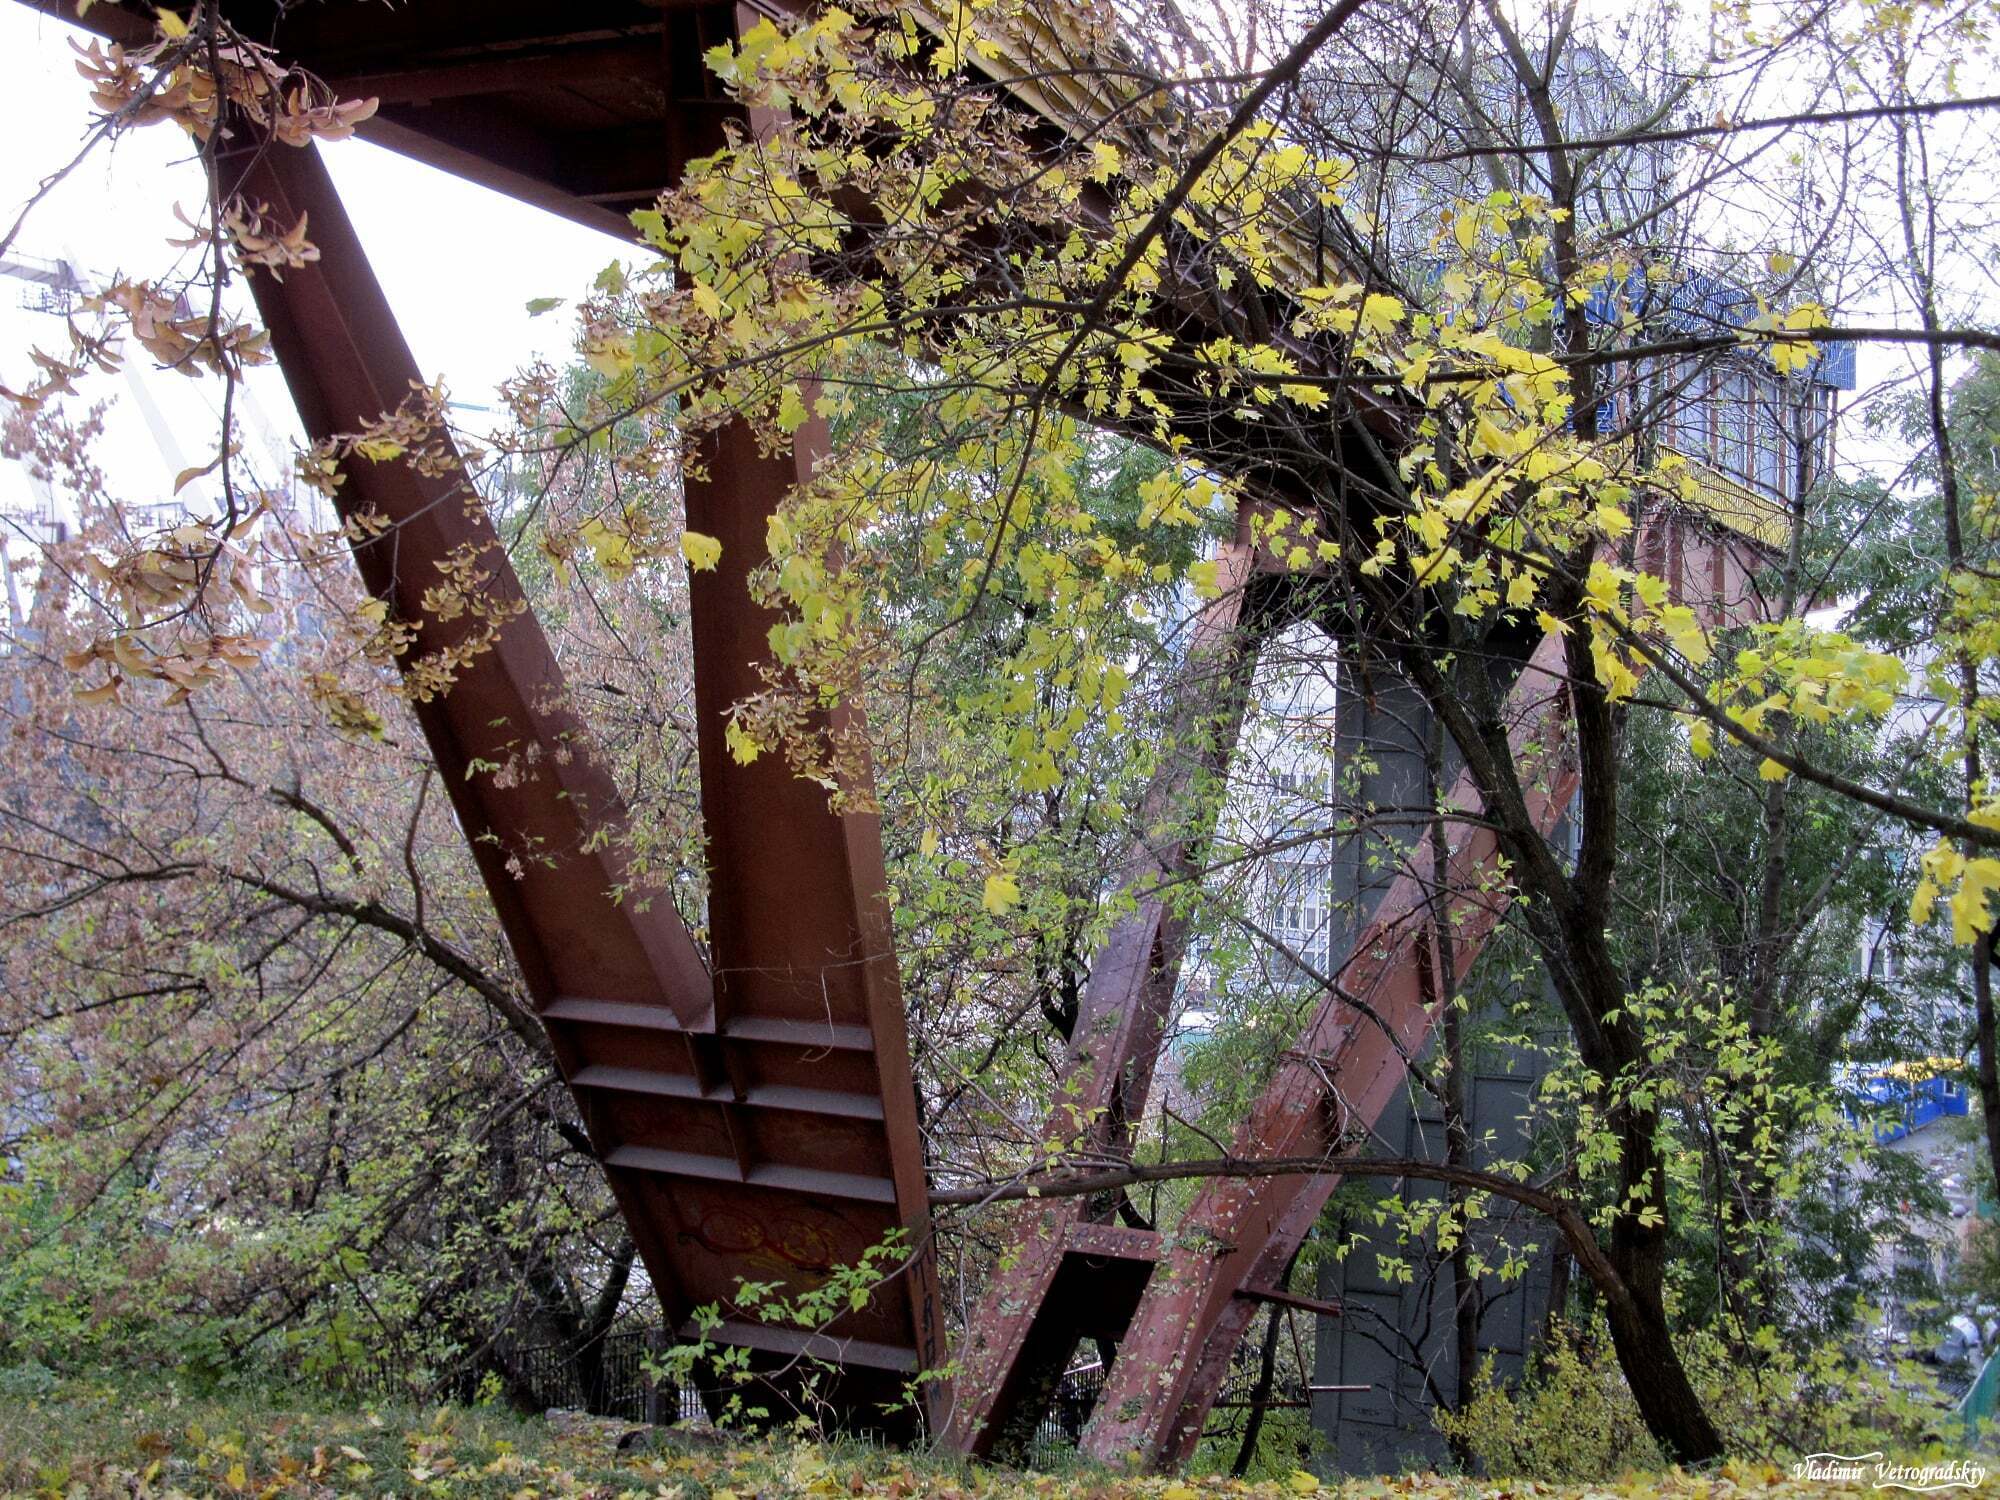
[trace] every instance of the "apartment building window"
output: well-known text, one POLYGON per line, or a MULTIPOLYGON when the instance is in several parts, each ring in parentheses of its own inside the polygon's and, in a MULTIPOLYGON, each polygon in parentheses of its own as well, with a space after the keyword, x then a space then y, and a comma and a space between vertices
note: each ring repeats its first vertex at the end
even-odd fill
POLYGON ((1710 374, 1693 362, 1682 360, 1675 365, 1671 385, 1673 418, 1671 445, 1686 457, 1706 460, 1711 450, 1708 431, 1711 407, 1707 398, 1710 374))
POLYGON ((1897 956, 1892 936, 1883 922, 1871 919, 1863 923, 1858 967, 1865 980, 1892 984, 1900 978, 1897 956))
POLYGON ((1673 400, 1669 443, 1677 452, 1776 499, 1788 499, 1794 488, 1796 460, 1789 434, 1798 402, 1818 403, 1817 389, 1800 389, 1770 373, 1752 368, 1705 369, 1697 361, 1682 361, 1673 366, 1670 392, 1673 400))
POLYGON ((1733 478, 1746 478, 1750 472, 1749 437, 1751 406, 1751 390, 1749 378, 1741 373, 1731 372, 1718 376, 1715 384, 1717 411, 1718 445, 1714 456, 1717 468, 1733 478))
POLYGON ((1269 860, 1270 898, 1269 922, 1274 933, 1298 959, 1316 968, 1324 969, 1329 946, 1330 892, 1330 869, 1323 856, 1288 853, 1274 856, 1269 860))
POLYGON ((1767 395, 1758 402, 1756 417, 1757 449, 1757 483, 1766 493, 1781 500, 1789 498, 1787 480, 1789 466, 1786 459, 1784 431, 1776 401, 1767 395))

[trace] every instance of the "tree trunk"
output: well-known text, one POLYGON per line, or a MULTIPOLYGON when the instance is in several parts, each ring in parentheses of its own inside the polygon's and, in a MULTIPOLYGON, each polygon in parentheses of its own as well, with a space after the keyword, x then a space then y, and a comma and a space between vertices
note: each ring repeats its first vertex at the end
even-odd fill
MULTIPOLYGON (((1625 977, 1612 957, 1606 939, 1608 894, 1614 865, 1619 719, 1595 680, 1587 648, 1571 640, 1572 712, 1582 773, 1579 798, 1584 832, 1573 874, 1562 871, 1528 816, 1495 693, 1481 670, 1459 673, 1454 694, 1439 673, 1417 671, 1434 685, 1427 695, 1468 761, 1526 896, 1526 924, 1543 953, 1583 1061, 1617 1097, 1621 1080, 1635 1077, 1646 1068, 1646 1038, 1625 1006, 1625 977)), ((1697 1464, 1722 1456, 1723 1444, 1674 1348, 1663 1297, 1669 1215, 1657 1114, 1624 1101, 1609 1111, 1605 1124, 1618 1135, 1621 1151, 1616 1191, 1623 1209, 1600 1256, 1579 1257, 1604 1297, 1622 1370, 1651 1433, 1673 1461, 1697 1464), (1655 1221, 1649 1229, 1638 1220, 1642 1211, 1655 1221)), ((1578 612, 1577 599, 1559 600, 1558 614, 1578 612)))
POLYGON ((1990 1166, 1993 1172, 1996 1194, 2000 1194, 2000 1038, 1996 1038, 1996 1023, 1992 981, 1994 935, 1990 930, 1979 934, 1971 958, 1973 977, 1977 1038, 1977 1073, 1990 1166))
MULTIPOLYGON (((1434 819, 1431 830, 1433 903, 1431 921, 1442 1011, 1443 1107, 1447 1163, 1468 1170, 1473 1167, 1472 1107, 1465 1050, 1465 1020, 1456 986, 1457 963, 1449 903, 1442 898, 1449 888, 1448 829, 1442 816, 1434 819)), ((1471 1267, 1470 1225, 1462 1222, 1448 1264, 1453 1317, 1454 1377, 1447 1405, 1451 1413, 1462 1411, 1476 1375, 1481 1312, 1479 1282, 1471 1267)), ((1430 716, 1425 749, 1426 794, 1430 806, 1442 807, 1447 796, 1444 723, 1434 714, 1430 716)), ((1451 1208, 1462 1215, 1471 1194, 1456 1185, 1446 1188, 1451 1208)), ((1463 1469, 1471 1464, 1471 1455, 1459 1435, 1449 1440, 1453 1457, 1463 1469)))
POLYGON ((1250 1399, 1250 1408, 1241 1444, 1231 1469, 1232 1477, 1240 1479, 1247 1475, 1260 1436, 1275 1377, 1275 1365, 1280 1332, 1280 1309, 1274 1304, 1267 1309, 1267 1325, 1261 1349, 1257 1380, 1250 1399))
POLYGON ((1687 1374, 1672 1340, 1662 1297, 1664 1259, 1647 1253, 1636 1264, 1619 1266, 1624 1285, 1604 1298, 1607 1316, 1619 1362, 1644 1422, 1671 1462, 1688 1465, 1705 1464, 1723 1457, 1724 1443, 1687 1374))
POLYGON ((606 1379, 605 1342, 615 1323, 636 1255, 636 1244, 627 1237, 618 1246, 607 1269, 606 1279, 587 1320, 577 1329, 572 1355, 577 1383, 587 1411, 599 1415, 609 1415, 613 1397, 606 1379))

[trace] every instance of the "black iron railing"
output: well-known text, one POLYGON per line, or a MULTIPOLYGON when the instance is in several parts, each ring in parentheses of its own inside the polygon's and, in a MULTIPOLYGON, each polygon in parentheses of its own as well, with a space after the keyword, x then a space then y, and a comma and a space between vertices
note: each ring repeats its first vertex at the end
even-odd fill
POLYGON ((647 1358, 660 1358, 671 1344, 660 1327, 640 1327, 610 1332, 593 1351, 562 1343, 530 1347, 516 1351, 512 1363, 517 1384, 533 1408, 579 1410, 638 1423, 662 1424, 707 1419, 697 1393, 690 1389, 655 1385, 644 1370, 647 1358))
MULTIPOLYGON (((661 1327, 629 1327, 604 1335, 595 1348, 553 1343, 516 1349, 506 1359, 516 1402, 528 1409, 581 1411, 638 1424, 707 1423, 708 1417, 696 1390, 650 1380, 645 1367, 650 1356, 657 1362, 672 1344, 661 1327)), ((1076 1447, 1106 1380, 1103 1366, 1095 1363, 1065 1372, 1033 1438, 1034 1449, 1049 1453, 1076 1447)), ((1268 1405, 1274 1408, 1307 1405, 1304 1387, 1282 1381, 1270 1392, 1268 1405)), ((1248 1380, 1231 1381, 1218 1403, 1218 1408, 1250 1405, 1251 1390, 1248 1380)), ((387 1391, 394 1382, 384 1370, 363 1383, 387 1391)))

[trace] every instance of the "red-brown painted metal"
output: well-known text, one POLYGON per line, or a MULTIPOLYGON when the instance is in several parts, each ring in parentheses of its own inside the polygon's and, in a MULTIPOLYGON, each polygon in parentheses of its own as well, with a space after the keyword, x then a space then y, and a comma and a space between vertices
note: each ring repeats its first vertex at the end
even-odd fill
MULTIPOLYGON (((1420 840, 1361 935, 1337 993, 1325 994, 1236 1136, 1231 1152, 1249 1159, 1329 1154, 1372 1127, 1406 1078, 1406 1059, 1422 1051, 1441 993, 1433 936, 1436 917, 1452 922, 1454 981, 1464 976, 1504 910, 1504 901, 1480 891, 1499 854, 1496 836, 1483 824, 1462 819, 1447 824, 1446 914, 1436 912, 1428 833, 1420 840)), ((1125 1462, 1135 1450, 1149 1465, 1170 1462, 1193 1446, 1255 1306, 1243 1289, 1274 1285, 1340 1179, 1337 1169, 1309 1177, 1221 1180, 1205 1184, 1165 1247, 1083 1438, 1084 1451, 1107 1462, 1125 1462)), ((1532 813, 1545 834, 1552 832, 1573 798, 1577 777, 1566 753, 1567 697, 1561 639, 1552 635, 1541 644, 1508 693, 1510 738, 1521 761, 1532 813)), ((1453 804, 1475 814, 1480 802, 1468 776, 1460 777, 1453 804)))
MULTIPOLYGON (((475 655, 450 691, 416 707, 534 1001, 663 1305, 687 1334, 696 1308, 719 1303, 726 1316, 713 1341, 748 1348, 768 1379, 761 1399, 797 1397, 809 1356, 840 1368, 819 1378, 836 1420, 892 1434, 915 1430, 917 1414, 901 1404, 909 1377, 939 1364, 940 1337, 920 1141, 874 819, 829 813, 823 791, 790 775, 776 757, 740 767, 723 750, 724 709, 753 687, 769 620, 750 602, 744 575, 761 550, 766 516, 825 445, 824 430, 808 427, 791 455, 765 457, 740 425, 708 441, 702 477, 687 483, 689 524, 723 540, 722 566, 693 585, 698 733, 711 873, 709 968, 665 896, 625 900, 613 831, 623 816, 616 788, 565 697, 561 675, 504 552, 462 473, 427 480, 405 465, 356 463, 339 497, 343 515, 378 512, 392 527, 355 548, 366 583, 404 619, 425 622, 413 656, 442 649, 471 623, 428 620, 420 600, 446 558, 471 549, 492 605, 507 616, 495 648, 475 655), (810 1329, 727 1311, 740 1279, 774 1282, 787 1294, 817 1286, 895 1231, 920 1253, 865 1306, 810 1329), (509 766, 515 775, 467 774, 478 764, 509 766)), ((418 372, 316 151, 278 147, 221 163, 224 191, 240 190, 288 222, 309 213, 320 262, 252 285, 308 432, 317 437, 352 431, 402 402, 418 372)))
MULTIPOLYGON (((1171 900, 1212 830, 1222 783, 1239 737, 1261 623, 1245 617, 1249 594, 1257 585, 1254 547, 1237 539, 1217 551, 1219 595, 1198 615, 1180 671, 1172 756, 1148 788, 1119 885, 1137 900, 1094 953, 1050 1115, 1037 1139, 1067 1142, 1073 1155, 1129 1156, 1133 1126, 1143 1113, 1173 1003, 1186 937, 1171 900)), ((978 1456, 1021 1456, 1079 1336, 1117 1338, 1153 1260, 1152 1235, 1092 1222, 1109 1216, 1113 1206, 1071 1197, 1040 1206, 1020 1225, 1017 1257, 995 1275, 969 1322, 957 1355, 960 1368, 944 1433, 948 1444, 978 1456)))

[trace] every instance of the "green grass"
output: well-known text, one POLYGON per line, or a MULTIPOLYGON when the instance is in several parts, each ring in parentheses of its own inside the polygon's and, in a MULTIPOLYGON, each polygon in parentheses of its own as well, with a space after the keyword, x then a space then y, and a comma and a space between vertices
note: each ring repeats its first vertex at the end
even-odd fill
POLYGON ((576 1493, 604 1483, 626 1488, 612 1440, 555 1430, 548 1423, 498 1410, 448 1408, 425 1412, 391 1406, 347 1408, 286 1392, 275 1398, 248 1394, 227 1399, 190 1397, 169 1386, 143 1390, 72 1381, 43 1396, 0 1397, 0 1494, 261 1494, 275 1485, 281 1493, 511 1495, 561 1475, 576 1493))
POLYGON ((1704 1494, 1718 1500, 1843 1492, 1842 1485, 1797 1484, 1767 1468, 1728 1469, 1696 1481, 1680 1474, 1638 1475, 1590 1488, 1423 1476, 1322 1485, 1305 1474, 1259 1485, 1221 1479, 1125 1478, 1080 1465, 1060 1474, 1025 1474, 975 1467, 947 1457, 899 1454, 848 1443, 664 1434, 638 1452, 617 1451, 624 1424, 582 1418, 547 1421, 491 1408, 355 1407, 285 1389, 205 1398, 164 1385, 69 1381, 37 1391, 0 1390, 0 1496, 153 1497, 405 1496, 697 1500, 1216 1500, 1243 1495, 1258 1500, 1345 1500, 1349 1496, 1461 1497, 1704 1494))

